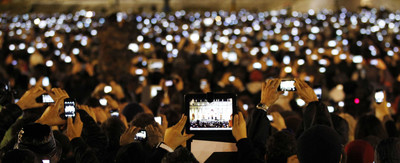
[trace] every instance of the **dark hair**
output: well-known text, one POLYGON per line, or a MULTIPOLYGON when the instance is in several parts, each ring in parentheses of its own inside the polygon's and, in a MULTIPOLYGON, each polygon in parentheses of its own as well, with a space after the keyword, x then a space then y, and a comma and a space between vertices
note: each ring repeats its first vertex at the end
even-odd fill
POLYGON ((166 116, 168 123, 168 127, 170 127, 178 123, 181 117, 178 112, 173 109, 169 108, 170 107, 165 107, 164 109, 164 107, 160 109, 160 114, 162 114, 166 116))
POLYGON ((347 144, 347 143, 349 140, 349 127, 348 122, 339 116, 335 114, 331 114, 332 121, 335 129, 337 133, 341 136, 340 139, 341 137, 342 144, 347 144))
POLYGON ((154 116, 151 114, 142 112, 142 113, 137 114, 133 119, 131 124, 134 126, 139 127, 143 129, 147 126, 151 124, 154 125, 156 125, 156 123, 154 119, 154 116))
POLYGON ((314 163, 312 162, 318 163, 322 162, 327 163, 339 163, 341 159, 341 156, 343 152, 343 146, 341 143, 339 134, 331 127, 323 125, 316 125, 307 130, 305 130, 298 140, 297 147, 298 158, 301 163, 314 163))
POLYGON ((360 117, 357 123, 355 130, 355 139, 364 139, 368 137, 369 136, 374 136, 380 139, 384 139, 387 138, 387 134, 382 124, 379 119, 378 119, 373 115, 365 115, 361 117, 360 117))
POLYGON ((35 153, 29 150, 25 149, 16 149, 6 152, 4 156, 1 160, 2 163, 38 163, 40 162, 35 153))
POLYGON ((103 123, 102 123, 101 127, 105 133, 108 139, 110 147, 111 146, 118 146, 120 137, 125 130, 126 128, 122 121, 117 117, 110 117, 103 123))
POLYGON ((395 138, 391 137, 393 138, 388 138, 381 141, 378 145, 376 149, 376 157, 375 159, 377 163, 382 163, 380 162, 389 163, 396 163, 400 162, 400 140, 399 138, 395 138))
POLYGON ((141 143, 132 143, 121 147, 118 152, 116 156, 116 163, 133 163, 146 162, 146 161, 148 154, 149 151, 148 150, 147 152, 141 143))
POLYGON ((162 159, 162 163, 178 163, 176 162, 183 163, 197 163, 199 162, 190 151, 186 148, 182 147, 178 147, 174 152, 166 154, 164 158, 162 159))
POLYGON ((267 163, 285 163, 287 162, 287 158, 291 156, 296 154, 297 149, 295 136, 293 134, 286 131, 282 131, 275 133, 268 139, 267 144, 267 163))

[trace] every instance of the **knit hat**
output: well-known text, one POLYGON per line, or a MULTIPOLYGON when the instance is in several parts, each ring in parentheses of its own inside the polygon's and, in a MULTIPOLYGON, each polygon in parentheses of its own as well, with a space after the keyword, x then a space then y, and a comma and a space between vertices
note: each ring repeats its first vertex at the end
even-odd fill
POLYGON ((18 143, 16 144, 16 148, 19 149, 28 149, 32 151, 37 154, 39 158, 45 157, 49 158, 54 156, 57 154, 61 154, 62 149, 58 142, 55 139, 51 130, 50 126, 44 125, 38 123, 34 123, 32 124, 28 124, 24 126, 23 127, 20 131, 18 135, 18 143))
POLYGON ((352 163, 372 163, 374 160, 374 149, 367 141, 361 140, 355 140, 346 145, 345 150, 345 152, 347 156, 347 162, 352 163))
POLYGON ((324 125, 316 125, 305 131, 299 138, 297 144, 297 148, 298 158, 301 163, 322 163, 320 162, 329 163, 339 163, 341 159, 342 150, 342 146, 341 142, 340 137, 336 131, 332 128, 324 125))

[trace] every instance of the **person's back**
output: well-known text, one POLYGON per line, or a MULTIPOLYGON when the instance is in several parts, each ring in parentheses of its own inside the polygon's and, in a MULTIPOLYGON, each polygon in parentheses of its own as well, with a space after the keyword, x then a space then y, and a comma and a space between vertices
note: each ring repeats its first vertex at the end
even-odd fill
POLYGON ((301 163, 322 163, 320 162, 329 163, 339 163, 342 158, 342 152, 343 146, 341 143, 340 136, 333 128, 321 125, 316 125, 305 131, 299 138, 297 144, 297 148, 298 158, 301 163))
POLYGON ((400 162, 400 139, 398 138, 388 138, 381 141, 376 148, 375 153, 375 163, 396 163, 400 162))

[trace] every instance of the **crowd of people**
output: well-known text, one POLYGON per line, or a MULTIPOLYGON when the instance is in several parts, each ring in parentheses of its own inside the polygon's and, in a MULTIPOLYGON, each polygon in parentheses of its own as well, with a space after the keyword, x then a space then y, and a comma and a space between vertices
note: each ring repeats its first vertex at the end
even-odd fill
POLYGON ((362 9, 358 12, 351 12, 343 9, 334 12, 326 10, 299 12, 284 9, 275 11, 253 12, 242 10, 235 12, 220 11, 204 12, 179 11, 168 13, 132 13, 118 12, 107 16, 97 12, 81 10, 74 13, 59 13, 49 14, 29 13, 18 15, 4 13, 0 15, 0 49, 1 109, 0 116, 1 156, 2 162, 31 162, 47 160, 51 162, 198 162, 185 146, 184 142, 193 136, 182 132, 187 120, 183 103, 184 95, 188 93, 226 92, 237 94, 237 106, 240 113, 234 116, 232 133, 237 142, 239 162, 373 162, 397 162, 400 158, 399 130, 400 118, 398 111, 400 96, 400 52, 400 11, 393 12, 382 9, 362 9), (74 118, 67 118, 64 113, 64 99, 75 99, 77 111, 74 118), (276 91, 282 79, 295 79, 295 91, 276 91), (141 130, 147 130, 147 140, 135 140, 135 134, 141 130), (48 94, 55 102, 45 104, 39 101, 43 94, 48 94), (383 102, 376 102, 375 91, 384 91, 383 102), (160 126, 154 120, 154 116, 161 116, 163 121, 160 126), (313 88, 319 88, 319 93, 314 92, 313 88), (267 114, 273 117, 271 123, 267 114))

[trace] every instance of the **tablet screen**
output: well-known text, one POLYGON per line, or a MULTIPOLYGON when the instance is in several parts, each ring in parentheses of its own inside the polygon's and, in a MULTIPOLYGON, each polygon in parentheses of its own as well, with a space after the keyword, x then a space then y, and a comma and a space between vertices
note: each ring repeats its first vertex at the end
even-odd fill
POLYGON ((212 103, 204 99, 191 99, 189 102, 189 111, 190 129, 191 131, 212 130, 232 130, 232 118, 233 107, 234 103, 232 98, 227 98, 225 99, 213 99, 212 103))

